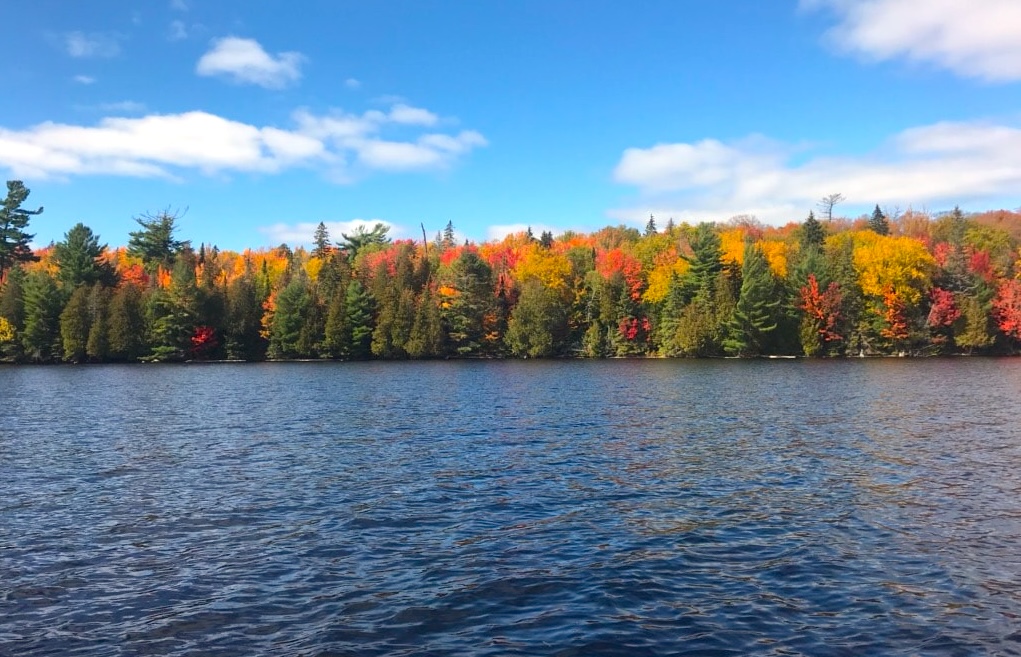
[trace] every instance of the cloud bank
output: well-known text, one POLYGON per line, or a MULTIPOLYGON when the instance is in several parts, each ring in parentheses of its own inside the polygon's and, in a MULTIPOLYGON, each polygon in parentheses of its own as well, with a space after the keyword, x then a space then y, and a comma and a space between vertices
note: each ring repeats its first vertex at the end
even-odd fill
POLYGON ((85 126, 45 122, 20 131, 0 127, 0 164, 19 178, 33 179, 87 175, 110 175, 177 179, 190 170, 208 175, 238 172, 275 173, 294 167, 314 168, 335 181, 349 182, 374 172, 444 170, 474 149, 486 145, 485 137, 471 129, 452 134, 424 130, 439 121, 434 113, 399 103, 387 112, 372 110, 360 115, 339 112, 320 116, 301 109, 294 113, 291 129, 253 125, 201 111, 172 114, 154 114, 133 118, 118 117, 104 118, 97 125, 85 126), (392 129, 419 134, 401 139, 387 138, 384 133, 392 129))
POLYGON ((755 137, 731 143, 709 139, 693 143, 658 144, 649 148, 630 148, 624 152, 613 173, 616 182, 639 188, 642 199, 635 207, 612 210, 610 216, 623 219, 672 216, 680 220, 723 220, 739 214, 751 214, 771 224, 803 219, 820 198, 831 193, 843 193, 848 206, 892 205, 902 207, 1012 195, 1021 187, 1021 126, 977 122, 944 122, 912 128, 893 136, 868 156, 856 157, 807 153, 790 145, 755 137))
POLYGON ((1016 0, 800 0, 804 9, 827 8, 837 17, 837 24, 827 33, 827 39, 836 49, 874 60, 905 59, 914 63, 930 65, 951 71, 958 75, 994 82, 1021 81, 1021 3, 1016 0))

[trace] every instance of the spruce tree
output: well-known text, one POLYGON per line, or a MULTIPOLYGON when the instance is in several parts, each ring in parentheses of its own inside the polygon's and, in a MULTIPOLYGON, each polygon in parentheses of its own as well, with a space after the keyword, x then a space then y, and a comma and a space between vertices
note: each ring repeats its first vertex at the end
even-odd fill
POLYGON ((890 231, 889 222, 877 203, 869 220, 869 229, 880 235, 888 235, 890 231))
POLYGON ((312 256, 322 259, 328 255, 331 245, 327 228, 323 222, 319 222, 316 228, 313 238, 314 248, 312 252, 312 256))
POLYGON ((645 230, 645 235, 646 237, 657 234, 658 232, 654 217, 651 213, 649 219, 646 225, 645 230))
POLYGON ((406 351, 411 358, 419 359, 439 357, 443 352, 443 330, 439 307, 431 287, 427 285, 423 290, 417 302, 415 316, 410 335, 406 345, 406 351))
POLYGON ((810 211, 808 217, 802 225, 800 243, 802 251, 806 252, 814 248, 818 249, 823 246, 825 239, 825 231, 821 223, 815 217, 814 212, 810 211))
POLYGON ((60 280, 66 289, 71 290, 80 285, 90 285, 101 282, 107 284, 112 284, 115 276, 113 269, 102 257, 107 247, 99 243, 99 238, 90 228, 79 222, 65 233, 64 239, 53 246, 53 259, 58 268, 60 280))
POLYGON ((563 342, 568 334, 567 309, 562 297, 554 290, 533 279, 526 282, 522 288, 518 301, 511 314, 505 340, 512 355, 523 357, 542 358, 555 355, 563 349, 563 342))
POLYGON ((755 355, 766 353, 768 349, 768 337, 777 327, 779 301, 776 284, 767 260, 761 250, 749 241, 745 245, 741 291, 728 328, 728 336, 724 343, 726 351, 742 356, 755 355))
POLYGON ((305 277, 297 276, 277 294, 275 311, 270 329, 268 356, 277 359, 296 358, 302 355, 299 345, 304 318, 310 303, 310 298, 305 277))

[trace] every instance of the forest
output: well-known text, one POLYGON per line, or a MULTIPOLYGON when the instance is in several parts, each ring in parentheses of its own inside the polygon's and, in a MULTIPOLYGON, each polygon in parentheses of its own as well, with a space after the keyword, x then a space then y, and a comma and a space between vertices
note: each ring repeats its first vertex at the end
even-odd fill
POLYGON ((530 230, 485 243, 459 242, 450 223, 430 240, 392 240, 384 224, 333 237, 320 222, 311 248, 276 247, 235 252, 178 238, 174 212, 140 215, 124 247, 108 248, 87 225, 73 225, 59 242, 33 250, 28 225, 42 211, 23 208, 30 192, 21 181, 9 181, 0 216, 0 361, 21 363, 150 362, 222 360, 617 357, 910 356, 1016 354, 1021 343, 1021 214, 1004 210, 965 215, 959 208, 943 213, 875 211, 855 219, 813 214, 781 227, 766 226, 747 216, 721 223, 679 224, 650 217, 644 230, 614 225, 589 234, 533 235, 530 230))

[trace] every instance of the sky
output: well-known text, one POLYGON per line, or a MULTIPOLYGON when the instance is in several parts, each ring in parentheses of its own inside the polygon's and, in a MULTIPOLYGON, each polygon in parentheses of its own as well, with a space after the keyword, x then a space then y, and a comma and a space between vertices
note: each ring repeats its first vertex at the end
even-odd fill
POLYGON ((888 212, 978 210, 1021 207, 1021 3, 1016 0, 441 0, 149 0, 6 0, 0 9, 6 47, 0 70, 6 89, 0 97, 0 169, 33 190, 26 206, 46 208, 31 224, 37 246, 60 240, 72 225, 84 222, 112 246, 125 244, 138 219, 168 211, 177 215, 178 237, 227 249, 310 243, 315 226, 324 221, 334 239, 360 225, 384 222, 394 237, 432 237, 451 221, 460 237, 481 242, 523 229, 586 232, 617 223, 641 228, 649 221, 724 221, 741 214, 775 226, 804 219, 822 197, 839 192, 844 198, 834 214, 855 217, 879 205, 888 212))

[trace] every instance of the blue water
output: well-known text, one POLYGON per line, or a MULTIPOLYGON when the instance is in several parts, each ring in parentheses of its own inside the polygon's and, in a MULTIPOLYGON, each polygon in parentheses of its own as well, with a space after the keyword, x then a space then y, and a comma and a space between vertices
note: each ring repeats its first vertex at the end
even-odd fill
POLYGON ((654 361, 484 362, 0 368, 0 655, 1021 655, 1021 360, 956 359, 824 362, 654 361))

